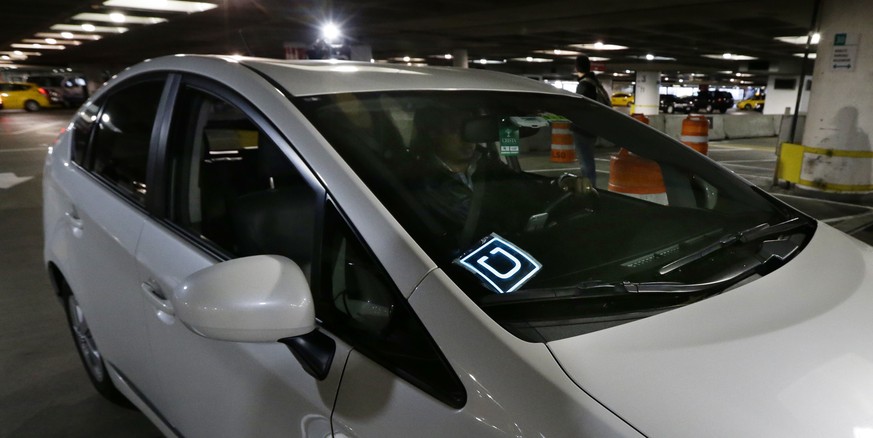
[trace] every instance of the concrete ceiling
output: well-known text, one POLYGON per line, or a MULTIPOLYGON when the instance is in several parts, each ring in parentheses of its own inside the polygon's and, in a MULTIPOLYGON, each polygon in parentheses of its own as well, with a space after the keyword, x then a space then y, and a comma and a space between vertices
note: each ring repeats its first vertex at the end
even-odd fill
MULTIPOLYGON (((123 11, 130 14, 158 16, 168 19, 166 23, 144 26, 126 25, 130 31, 59 51, 39 50, 43 55, 28 57, 26 64, 61 66, 85 65, 122 66, 160 55, 180 53, 235 53, 284 58, 283 42, 310 44, 318 38, 319 26, 328 19, 340 24, 351 44, 370 45, 376 60, 407 56, 427 59, 429 64, 448 65, 452 62, 438 57, 455 49, 466 49, 471 60, 486 59, 509 60, 506 64, 486 67, 517 73, 558 77, 569 75, 573 57, 539 54, 536 50, 572 50, 572 44, 601 42, 629 47, 623 51, 584 50, 588 55, 610 58, 603 62, 608 73, 622 73, 626 70, 659 70, 669 75, 703 73, 711 80, 726 80, 727 76, 718 71, 749 72, 755 75, 748 78, 759 83, 772 73, 798 73, 801 60, 793 54, 803 52, 804 46, 777 41, 773 37, 806 35, 811 25, 815 0, 717 0, 562 1, 534 2, 528 0, 442 1, 358 0, 213 0, 220 7, 193 15, 123 11), (755 62, 705 58, 725 53, 752 56, 755 62), (529 56, 555 59, 545 64, 511 60, 529 56), (645 54, 671 59, 646 61, 645 54)), ((4 23, 0 28, 0 51, 14 50, 10 46, 60 23, 82 24, 70 17, 82 12, 109 12, 100 0, 6 0, 1 8, 4 23)))

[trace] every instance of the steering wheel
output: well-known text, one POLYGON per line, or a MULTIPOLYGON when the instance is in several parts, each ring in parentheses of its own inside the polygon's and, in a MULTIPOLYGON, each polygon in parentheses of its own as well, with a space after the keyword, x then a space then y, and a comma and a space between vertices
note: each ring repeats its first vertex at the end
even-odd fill
POLYGON ((579 203, 586 210, 586 214, 597 209, 599 202, 599 192, 592 186, 586 186, 584 190, 578 191, 568 190, 555 200, 545 207, 541 214, 545 219, 545 223, 554 223, 556 218, 578 210, 570 208, 573 204, 579 203))

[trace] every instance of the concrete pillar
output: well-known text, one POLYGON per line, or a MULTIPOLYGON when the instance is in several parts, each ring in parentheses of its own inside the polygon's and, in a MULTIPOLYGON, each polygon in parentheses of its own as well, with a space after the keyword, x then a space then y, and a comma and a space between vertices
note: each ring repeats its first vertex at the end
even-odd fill
POLYGON ((803 139, 804 150, 799 187, 828 192, 853 193, 873 193, 873 148, 870 131, 873 127, 873 46, 873 10, 867 0, 822 1, 820 38, 813 75, 814 79, 803 139))
POLYGON ((613 81, 612 77, 603 74, 599 74, 597 77, 600 82, 610 96, 613 92, 613 81))
POLYGON ((468 68, 468 54, 466 49, 455 49, 452 52, 453 67, 468 68))
POLYGON ((637 71, 636 76, 634 112, 649 115, 657 115, 659 112, 659 96, 660 72, 652 71, 637 71))

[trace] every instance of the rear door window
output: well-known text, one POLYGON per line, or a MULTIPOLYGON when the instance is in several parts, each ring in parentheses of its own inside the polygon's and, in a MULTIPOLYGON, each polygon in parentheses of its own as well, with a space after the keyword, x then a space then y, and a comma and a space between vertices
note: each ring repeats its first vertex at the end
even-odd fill
POLYGON ((143 206, 147 190, 146 174, 149 152, 155 121, 164 84, 163 79, 140 83, 130 86, 108 97, 99 114, 92 122, 96 123, 95 131, 90 145, 88 169, 100 178, 118 190, 125 196, 143 206))

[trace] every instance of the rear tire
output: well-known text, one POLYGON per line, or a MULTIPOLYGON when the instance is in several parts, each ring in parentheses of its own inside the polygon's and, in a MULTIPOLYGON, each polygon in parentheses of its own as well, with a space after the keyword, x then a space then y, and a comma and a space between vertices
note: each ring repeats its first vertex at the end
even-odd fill
POLYGON ((35 112, 40 111, 41 107, 41 105, 37 102, 33 100, 29 100, 24 103, 24 109, 29 112, 35 112))
POLYGON ((75 297, 68 290, 64 297, 67 319, 79 356, 91 382, 98 393, 108 400, 123 407, 134 408, 130 401, 122 394, 118 390, 112 382, 102 356, 97 347, 92 335, 83 311, 75 297))
POLYGON ((675 109, 674 106, 671 105, 666 108, 666 113, 670 114, 674 113, 675 109))

